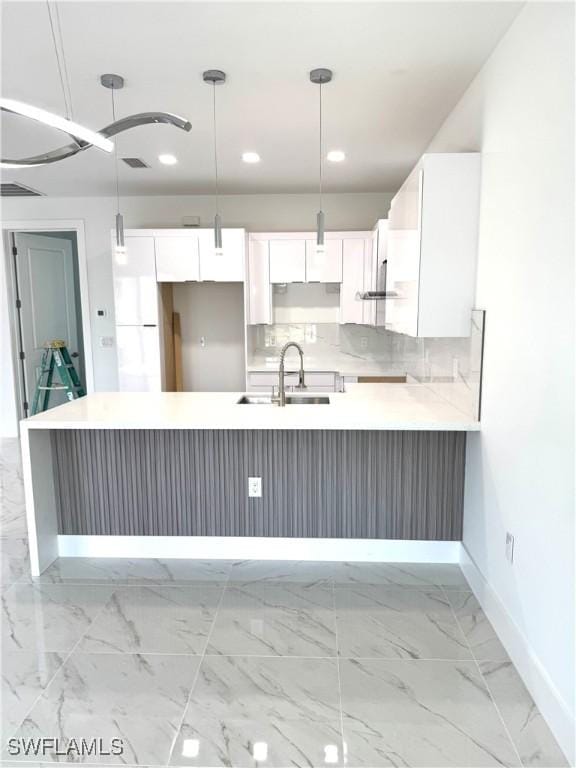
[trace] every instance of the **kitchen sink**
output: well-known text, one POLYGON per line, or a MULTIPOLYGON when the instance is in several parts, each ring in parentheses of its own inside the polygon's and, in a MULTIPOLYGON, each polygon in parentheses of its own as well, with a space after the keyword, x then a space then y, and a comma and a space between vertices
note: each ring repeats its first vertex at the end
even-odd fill
MULTIPOLYGON (((330 400, 328 396, 316 396, 294 395, 286 395, 286 405, 323 404, 329 404, 330 400)), ((243 395, 238 401, 238 404, 247 404, 254 405, 269 404, 278 404, 274 401, 273 403, 271 396, 261 395, 250 395, 243 395)))

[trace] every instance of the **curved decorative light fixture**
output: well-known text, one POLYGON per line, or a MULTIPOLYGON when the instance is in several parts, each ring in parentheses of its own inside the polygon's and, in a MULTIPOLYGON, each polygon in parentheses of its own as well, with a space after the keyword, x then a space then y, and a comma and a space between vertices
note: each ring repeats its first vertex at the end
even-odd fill
POLYGON ((0 98, 0 108, 4 111, 20 115, 65 132, 78 142, 84 144, 89 144, 110 153, 114 147, 113 142, 101 134, 72 121, 37 107, 16 100, 5 98, 0 98))
POLYGON ((215 206, 214 229, 214 246, 216 255, 222 255, 222 236, 221 219, 219 209, 218 161, 217 146, 216 98, 216 85, 223 84, 226 80, 226 76, 225 72, 216 69, 208 70, 203 73, 203 81, 213 86, 213 126, 214 148, 215 191, 215 206))
POLYGON ((319 210, 317 216, 317 252, 320 253, 324 252, 325 244, 325 217, 322 209, 323 195, 323 143, 322 100, 322 86, 332 80, 333 74, 331 70, 326 68, 317 68, 309 72, 310 81, 314 84, 319 85, 319 210))
POLYGON ((185 119, 174 114, 163 112, 148 112, 131 115, 114 122, 97 132, 90 130, 56 115, 16 101, 2 98, 0 102, 0 110, 15 113, 35 120, 68 133, 74 142, 61 147, 38 155, 17 159, 11 159, 1 158, 0 167, 22 168, 46 165, 71 157, 94 146, 98 146, 106 151, 111 152, 114 148, 114 143, 110 141, 111 137, 138 126, 157 123, 172 125, 187 132, 191 130, 191 123, 185 119), (25 106, 27 111, 15 109, 14 105, 25 106), (47 116, 51 119, 44 119, 39 115, 47 116), (35 112, 34 118, 30 113, 31 110, 35 112), (96 138, 90 141, 89 135, 96 138))

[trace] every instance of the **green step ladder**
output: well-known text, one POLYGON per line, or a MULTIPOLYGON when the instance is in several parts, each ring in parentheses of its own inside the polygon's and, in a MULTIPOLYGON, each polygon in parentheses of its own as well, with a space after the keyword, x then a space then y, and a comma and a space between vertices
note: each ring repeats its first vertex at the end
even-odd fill
POLYGON ((66 391, 67 400, 71 401, 85 395, 85 393, 66 346, 65 340, 53 340, 45 344, 41 364, 41 368, 36 385, 31 415, 47 410, 49 406, 50 392, 57 390, 66 391), (54 383, 54 374, 56 370, 61 384, 54 383))

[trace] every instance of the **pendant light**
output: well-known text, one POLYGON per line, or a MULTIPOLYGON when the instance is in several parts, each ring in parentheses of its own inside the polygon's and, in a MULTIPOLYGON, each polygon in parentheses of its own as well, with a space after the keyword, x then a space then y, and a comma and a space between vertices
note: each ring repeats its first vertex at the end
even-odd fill
MULTIPOLYGON (((124 237, 124 226, 123 217, 120 211, 119 179, 117 149, 116 144, 114 147, 114 164, 116 193, 117 211, 115 219, 115 253, 117 257, 123 258, 126 251, 124 237)), ((100 79, 101 85, 110 90, 111 94, 112 120, 116 123, 115 97, 114 92, 124 87, 124 77, 114 74, 103 74, 100 79)))
POLYGON ((323 128, 322 101, 322 86, 330 82, 332 79, 333 74, 331 70, 326 68, 318 68, 310 71, 309 76, 312 83, 319 86, 319 210, 317 214, 317 229, 316 244, 318 253, 323 253, 325 249, 325 218, 323 210, 323 128))
POLYGON ((216 86, 224 83, 226 79, 226 75, 223 71, 215 69, 204 71, 203 76, 203 81, 213 86, 213 128, 214 150, 215 193, 214 241, 215 255, 222 255, 222 234, 221 219, 219 209, 218 167, 217 140, 216 98, 216 86))

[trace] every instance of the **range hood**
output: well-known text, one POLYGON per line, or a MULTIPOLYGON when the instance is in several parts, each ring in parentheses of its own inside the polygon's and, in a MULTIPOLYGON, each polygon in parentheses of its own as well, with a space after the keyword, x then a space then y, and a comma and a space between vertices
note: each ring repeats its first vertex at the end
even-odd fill
POLYGON ((392 299, 396 298, 400 298, 400 294, 396 292, 392 291, 387 291, 373 291, 359 292, 356 294, 356 298, 363 301, 372 300, 392 299))
POLYGON ((384 259, 378 271, 377 285, 381 287, 377 290, 360 292, 356 293, 356 299, 365 301, 376 300, 394 299, 401 298, 399 294, 395 291, 391 291, 387 290, 387 259, 384 259))

